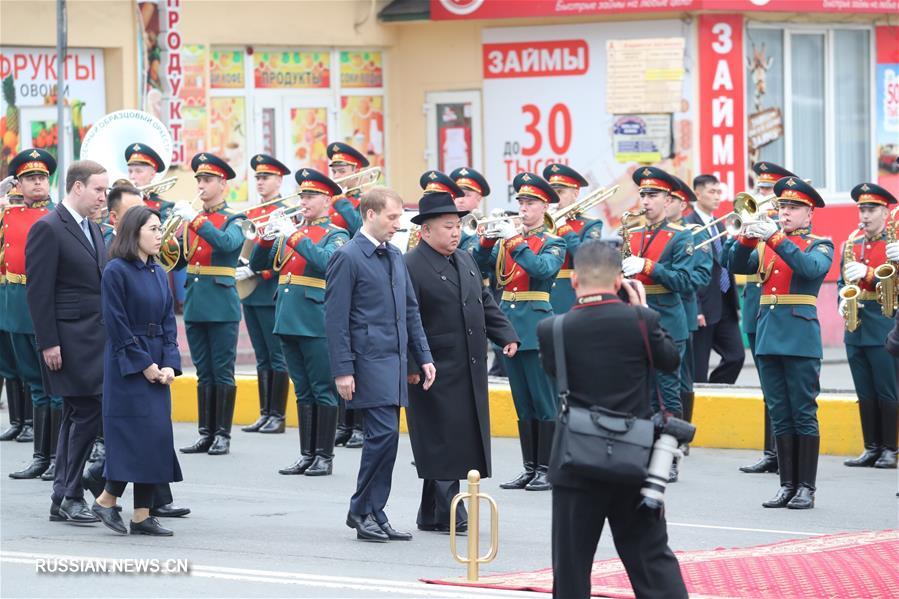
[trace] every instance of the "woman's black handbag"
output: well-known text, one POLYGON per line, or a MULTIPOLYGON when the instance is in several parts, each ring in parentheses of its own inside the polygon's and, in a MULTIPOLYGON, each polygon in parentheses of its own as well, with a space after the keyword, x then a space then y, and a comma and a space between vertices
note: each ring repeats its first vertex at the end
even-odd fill
MULTIPOLYGON (((568 401, 569 393, 562 326, 565 314, 554 318, 553 330, 557 385, 561 406, 555 433, 551 458, 551 470, 606 482, 624 484, 639 484, 645 480, 654 438, 654 427, 650 420, 636 418, 631 414, 612 411, 598 406, 582 407, 573 405, 568 401)), ((641 332, 645 334, 641 318, 641 332)))

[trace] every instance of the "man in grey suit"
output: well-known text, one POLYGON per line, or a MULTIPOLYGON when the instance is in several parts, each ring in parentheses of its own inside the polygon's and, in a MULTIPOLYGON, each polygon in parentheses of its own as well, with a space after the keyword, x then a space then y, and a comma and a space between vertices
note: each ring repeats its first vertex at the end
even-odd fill
POLYGON ((359 208, 363 218, 362 227, 351 241, 333 253, 326 274, 325 321, 331 368, 339 395, 362 417, 364 440, 356 490, 352 497, 346 523, 357 531, 357 539, 366 541, 411 540, 412 534, 395 531, 384 511, 389 495, 399 436, 399 407, 407 405, 407 351, 421 368, 424 389, 429 389, 437 375, 419 314, 417 301, 401 253, 388 242, 399 228, 403 209, 402 200, 396 192, 377 186, 361 196, 359 208))
POLYGON ((66 177, 66 196, 55 210, 37 221, 29 231, 26 244, 27 301, 34 324, 38 348, 42 354, 42 374, 46 393, 63 396, 63 412, 56 453, 56 466, 50 518, 79 524, 99 521, 84 502, 81 479, 83 466, 98 430, 103 379, 103 361, 106 333, 101 314, 100 299, 101 275, 106 263, 106 251, 101 231, 91 218, 105 203, 109 177, 102 165, 92 161, 75 161, 69 166, 66 177))

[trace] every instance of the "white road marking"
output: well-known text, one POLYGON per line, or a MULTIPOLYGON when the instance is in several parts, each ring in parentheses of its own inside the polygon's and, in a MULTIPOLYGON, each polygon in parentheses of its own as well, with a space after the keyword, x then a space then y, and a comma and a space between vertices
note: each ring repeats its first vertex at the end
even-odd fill
POLYGON ((666 525, 670 526, 722 530, 766 533, 805 536, 820 536, 831 533, 806 532, 783 530, 736 527, 713 525, 708 525, 685 523, 679 523, 668 521, 666 525))
MULTIPOLYGON (((418 581, 406 581, 323 575, 294 572, 197 565, 191 563, 189 576, 194 577, 252 582, 262 582, 309 587, 357 590, 355 591, 388 593, 421 597, 432 597, 458 599, 475 596, 494 597, 546 597, 547 594, 484 588, 443 586, 426 584, 418 581)), ((102 560, 116 558, 54 554, 42 554, 6 551, 0 551, 0 562, 34 565, 40 559, 102 560)))

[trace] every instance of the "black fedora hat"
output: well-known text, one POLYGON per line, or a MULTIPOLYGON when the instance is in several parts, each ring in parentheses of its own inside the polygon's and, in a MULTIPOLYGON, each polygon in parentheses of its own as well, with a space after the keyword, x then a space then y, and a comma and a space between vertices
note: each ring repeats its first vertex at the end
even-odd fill
POLYGON ((431 192, 425 194, 419 201, 419 213, 410 220, 415 224, 420 225, 430 218, 447 214, 455 214, 461 217, 470 213, 467 211, 462 211, 458 210, 451 194, 446 192, 431 192))

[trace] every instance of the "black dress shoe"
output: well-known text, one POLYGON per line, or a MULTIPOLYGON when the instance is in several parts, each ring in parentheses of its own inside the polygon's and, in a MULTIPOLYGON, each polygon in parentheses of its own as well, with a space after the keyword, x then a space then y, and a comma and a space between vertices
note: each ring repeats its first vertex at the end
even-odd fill
POLYGON ((161 526, 156 518, 151 516, 138 523, 132 521, 129 523, 130 533, 133 535, 166 536, 173 536, 174 532, 161 526))
POLYGON ((53 481, 55 477, 55 460, 51 460, 49 466, 45 472, 39 478, 44 481, 53 481))
POLYGON ((361 448, 364 442, 364 438, 361 430, 357 429, 353 429, 352 433, 349 439, 344 446, 347 448, 361 448))
POLYGON ((49 521, 54 522, 61 522, 66 519, 59 513, 60 504, 55 503, 51 503, 50 513, 49 517, 49 521))
POLYGON ((91 510, 107 528, 109 528, 118 534, 127 535, 128 531, 124 524, 119 512, 115 508, 118 506, 108 507, 104 507, 95 501, 91 507, 91 510))
POLYGON ((766 508, 784 508, 793 498, 796 494, 796 489, 791 485, 785 485, 780 487, 775 497, 768 501, 763 503, 762 506, 766 508))
POLYGON ((740 467, 739 470, 745 473, 778 473, 778 463, 776 457, 771 457, 765 455, 755 463, 750 465, 740 467))
POLYGON ((810 509, 814 508, 814 490, 804 485, 800 485, 796 493, 785 506, 789 509, 810 509))
POLYGON ((92 524, 100 521, 98 517, 89 509, 83 498, 65 498, 61 503, 59 507, 59 515, 69 522, 76 524, 92 524))
POLYGON ((168 517, 172 518, 185 516, 191 513, 190 508, 176 506, 172 503, 161 505, 150 509, 150 515, 156 517, 168 517))
POLYGON ((410 541, 413 536, 411 533, 397 531, 392 527, 389 522, 379 523, 378 525, 382 531, 386 534, 388 539, 392 541, 410 541))
POLYGON ((230 451, 230 438, 220 435, 216 435, 212 444, 209 448, 207 452, 208 455, 227 455, 230 451))
MULTIPOLYGON (((450 534, 450 526, 447 524, 426 524, 428 525, 419 524, 417 526, 418 530, 433 532, 438 532, 444 534, 450 534)), ((456 534, 463 535, 467 533, 467 523, 462 523, 456 525, 456 534)))
POLYGON ((356 530, 358 540, 373 542, 387 542, 389 539, 388 535, 381 528, 371 515, 360 516, 350 513, 348 513, 346 522, 347 526, 356 530))
POLYGON ((547 472, 542 466, 537 468, 533 477, 524 487, 526 491, 544 491, 551 490, 552 486, 547 477, 547 472))

